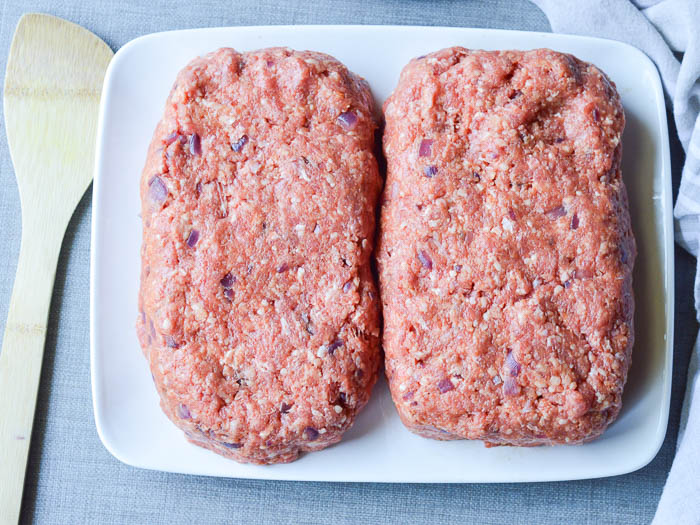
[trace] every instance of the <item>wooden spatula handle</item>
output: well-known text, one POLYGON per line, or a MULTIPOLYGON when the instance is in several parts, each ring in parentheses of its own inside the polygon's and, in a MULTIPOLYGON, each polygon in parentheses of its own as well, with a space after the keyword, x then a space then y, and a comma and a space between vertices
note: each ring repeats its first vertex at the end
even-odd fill
POLYGON ((62 235, 43 235, 33 227, 32 220, 24 224, 19 259, 0 356, 0 524, 16 524, 19 518, 27 459, 31 436, 45 341, 48 315, 62 235))

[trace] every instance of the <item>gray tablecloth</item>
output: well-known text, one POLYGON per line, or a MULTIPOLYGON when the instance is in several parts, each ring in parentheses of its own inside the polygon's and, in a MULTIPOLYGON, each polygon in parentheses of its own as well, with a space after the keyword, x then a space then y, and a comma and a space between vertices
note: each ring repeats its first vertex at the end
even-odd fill
MULTIPOLYGON (((118 463, 100 443, 93 420, 90 390, 89 355, 89 269, 91 192, 81 202, 69 226, 58 267, 21 518, 22 522, 74 524, 175 523, 477 523, 481 524, 648 523, 652 517, 673 457, 687 362, 697 331, 691 296, 694 264, 686 253, 676 248, 676 331, 673 396, 668 432, 662 450, 651 464, 636 473, 607 479, 543 484, 479 485, 428 485, 308 483, 233 480, 186 476, 140 470, 118 463)), ((315 23, 448 25, 550 31, 545 16, 526 0, 430 2, 425 1, 375 0, 348 2, 337 0, 163 2, 102 0, 52 1, 4 0, 0 13, 0 70, 4 72, 11 37, 21 13, 31 11, 48 12, 83 25, 104 39, 115 50, 137 36, 156 31, 210 26, 315 23)), ((20 205, 3 127, 0 137, 0 235, 4 241, 0 255, 0 329, 4 327, 20 241, 20 205)), ((671 142, 675 196, 682 163, 682 150, 671 128, 671 142)))

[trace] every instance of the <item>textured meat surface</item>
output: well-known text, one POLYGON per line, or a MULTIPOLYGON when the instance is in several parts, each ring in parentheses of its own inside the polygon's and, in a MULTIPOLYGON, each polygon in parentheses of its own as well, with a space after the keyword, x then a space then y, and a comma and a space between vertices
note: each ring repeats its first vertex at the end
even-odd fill
POLYGON ((619 412, 633 345, 632 268, 636 253, 620 165, 624 113, 614 85, 595 66, 550 50, 487 52, 452 47, 412 61, 403 70, 398 86, 385 105, 384 148, 389 168, 382 203, 378 258, 384 317, 383 345, 392 396, 403 422, 417 434, 440 439, 481 439, 490 444, 530 445, 585 442, 599 436, 619 412))
POLYGON ((140 316, 136 327, 166 414, 193 442, 238 461, 261 463, 291 462, 303 451, 318 450, 338 441, 367 401, 377 376, 379 360, 379 306, 369 262, 374 240, 374 211, 382 184, 373 152, 375 124, 371 94, 366 83, 328 55, 277 48, 241 54, 225 48, 192 61, 178 76, 150 146, 141 181, 143 230, 140 316))

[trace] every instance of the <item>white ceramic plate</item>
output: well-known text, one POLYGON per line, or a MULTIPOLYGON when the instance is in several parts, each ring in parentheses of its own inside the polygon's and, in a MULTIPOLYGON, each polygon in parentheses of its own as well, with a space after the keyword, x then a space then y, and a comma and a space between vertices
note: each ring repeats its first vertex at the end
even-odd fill
POLYGON ((567 480, 623 474, 643 467, 656 455, 666 432, 671 386, 673 311, 673 269, 671 179, 666 114, 659 76, 652 62, 637 49, 614 41, 552 34, 455 28, 364 26, 293 26, 202 29, 153 34, 130 42, 116 53, 107 72, 101 104, 93 197, 91 300, 91 350, 93 401, 98 432, 106 448, 120 460, 134 466, 175 472, 232 477, 304 480, 404 482, 497 482, 567 480), (341 443, 290 464, 264 467, 238 464, 189 443, 161 412, 158 398, 135 334, 139 277, 141 229, 138 183, 151 137, 177 72, 196 56, 226 45, 243 51, 276 45, 322 51, 333 55, 369 81, 378 102, 382 103, 396 84, 401 68, 413 57, 452 45, 488 49, 526 49, 544 47, 571 53, 602 68, 616 82, 628 117, 624 141, 623 171, 629 192, 633 226, 639 250, 635 279, 637 341, 621 415, 600 439, 587 445, 528 448, 499 447, 487 449, 479 442, 426 440, 409 432, 400 423, 383 380, 376 386, 370 402, 341 443))

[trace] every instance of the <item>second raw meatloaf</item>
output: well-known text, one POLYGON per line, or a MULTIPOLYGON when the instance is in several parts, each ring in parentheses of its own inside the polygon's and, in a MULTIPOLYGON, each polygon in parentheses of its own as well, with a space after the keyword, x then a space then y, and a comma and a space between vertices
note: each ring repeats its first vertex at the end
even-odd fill
POLYGON ((630 222, 627 197, 620 170, 623 109, 614 86, 599 69, 568 55, 547 50, 490 52, 451 48, 409 62, 394 93, 385 104, 386 126, 383 143, 389 169, 382 204, 378 258, 384 317, 384 347, 391 394, 403 422, 414 432, 437 439, 480 439, 490 444, 526 445, 581 443, 599 436, 619 412, 633 345, 632 268, 636 253, 630 222))
POLYGON ((143 229, 142 264, 138 334, 166 415, 185 432, 190 441, 241 462, 272 463, 292 461, 303 451, 316 451, 340 440, 367 401, 376 378, 379 361, 379 307, 369 261, 374 242, 375 208, 382 183, 373 152, 375 123, 368 84, 327 54, 269 49, 246 53, 223 49, 192 61, 178 76, 151 143, 141 181, 143 229))

